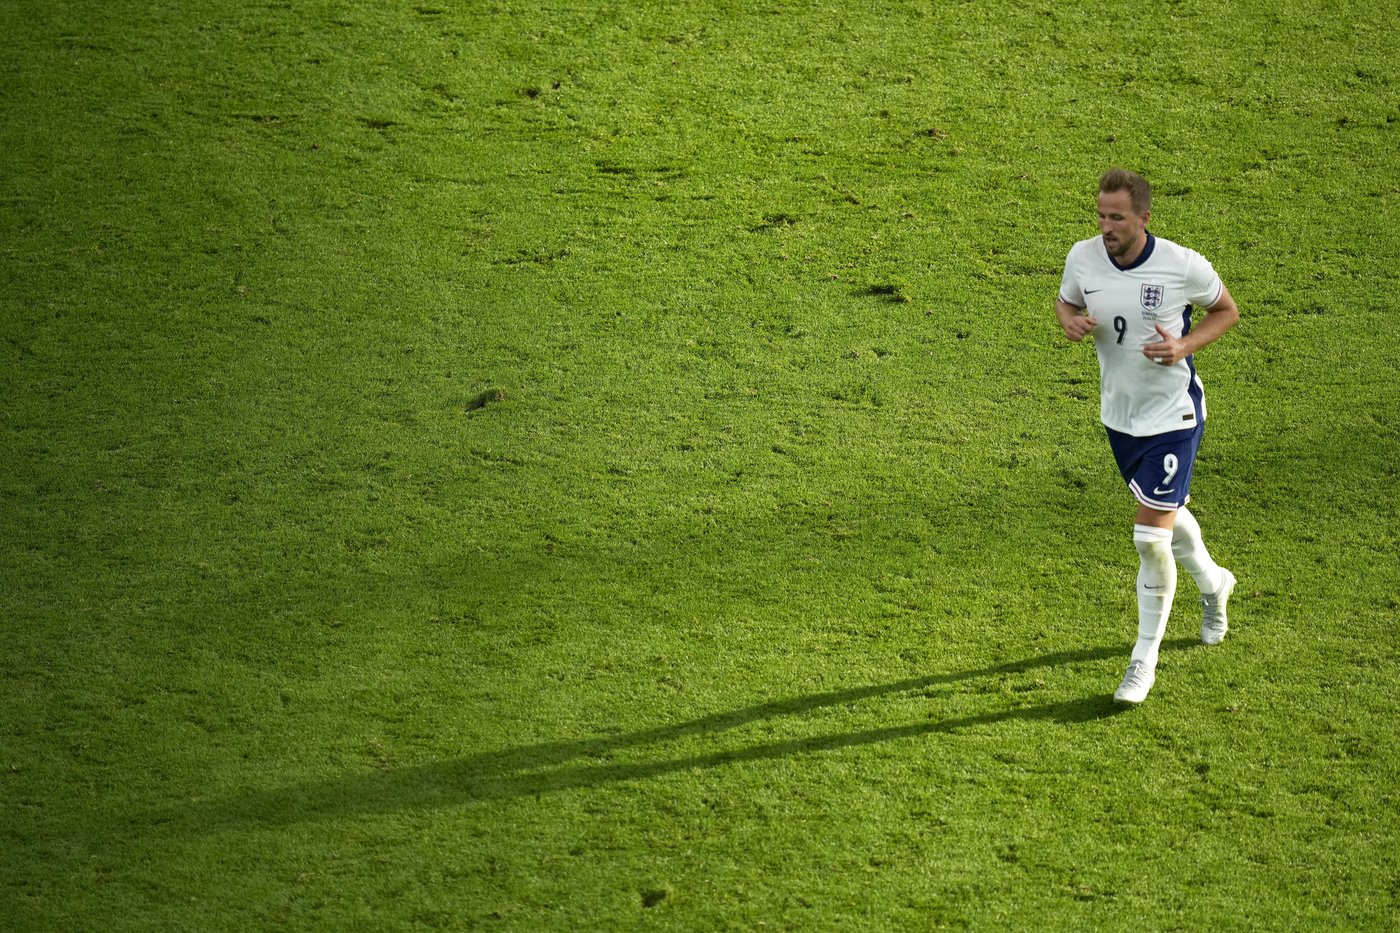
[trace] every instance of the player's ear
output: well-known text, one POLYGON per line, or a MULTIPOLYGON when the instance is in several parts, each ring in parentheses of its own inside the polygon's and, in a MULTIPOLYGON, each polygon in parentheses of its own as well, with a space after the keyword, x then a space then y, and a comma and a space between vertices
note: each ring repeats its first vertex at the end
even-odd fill
POLYGON ((1150 209, 1143 212, 1142 217, 1143 225, 1146 226, 1150 221, 1151 213, 1150 209))

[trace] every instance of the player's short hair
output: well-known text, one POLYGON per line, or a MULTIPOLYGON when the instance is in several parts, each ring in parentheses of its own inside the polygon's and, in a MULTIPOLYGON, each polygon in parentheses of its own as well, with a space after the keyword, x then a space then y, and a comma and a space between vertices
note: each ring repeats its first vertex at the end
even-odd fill
POLYGON ((1137 173, 1121 168, 1112 168, 1102 176, 1099 186, 1099 193, 1107 193, 1126 190, 1129 194, 1132 207, 1139 214, 1147 213, 1151 209, 1152 199, 1151 187, 1147 180, 1137 173))

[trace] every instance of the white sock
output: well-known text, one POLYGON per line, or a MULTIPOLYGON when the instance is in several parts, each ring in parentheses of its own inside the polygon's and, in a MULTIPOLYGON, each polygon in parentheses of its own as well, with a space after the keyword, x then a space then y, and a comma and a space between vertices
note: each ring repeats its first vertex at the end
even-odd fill
POLYGON ((1171 546, 1175 558, 1194 579, 1202 594, 1208 595, 1217 593, 1223 581, 1222 569, 1213 560, 1206 549, 1199 524, 1195 518, 1186 508, 1178 508, 1171 546))
POLYGON ((1138 638, 1131 657, 1151 669, 1155 669, 1161 641, 1164 635, 1173 600, 1177 579, 1177 573, 1171 545, 1173 534, 1171 529, 1140 525, 1134 525, 1134 543, 1140 555, 1140 568, 1137 580, 1139 615, 1138 638))

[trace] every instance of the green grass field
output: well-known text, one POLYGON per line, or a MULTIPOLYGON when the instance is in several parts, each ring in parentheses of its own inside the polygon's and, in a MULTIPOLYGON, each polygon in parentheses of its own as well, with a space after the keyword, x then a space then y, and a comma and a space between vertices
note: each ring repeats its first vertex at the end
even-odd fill
POLYGON ((1383 4, 1288 0, 1119 4, 715 2, 16 2, 0 9, 0 673, 0 927, 9 930, 1395 930, 1400 901, 1399 601, 1400 11, 1383 4), (1152 230, 1205 252, 1240 302, 1242 325, 1199 355, 1211 415, 1192 500, 1215 556, 1241 578, 1223 647, 1198 646, 1196 590, 1184 573, 1152 698, 1124 713, 1110 702, 1136 631, 1132 508, 1100 432, 1093 349, 1064 341, 1051 313, 1066 250, 1093 228, 1096 177, 1115 163, 1143 171, 1158 188, 1152 230))

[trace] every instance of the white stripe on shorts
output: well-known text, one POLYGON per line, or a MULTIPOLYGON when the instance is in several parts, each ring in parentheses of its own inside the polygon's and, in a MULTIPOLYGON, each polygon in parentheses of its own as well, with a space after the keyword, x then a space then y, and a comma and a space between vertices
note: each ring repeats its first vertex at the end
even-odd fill
POLYGON ((1155 499, 1145 494, 1134 479, 1129 482, 1129 488, 1137 500, 1142 504, 1150 508, 1167 511, 1174 511, 1181 507, 1178 503, 1155 499))

